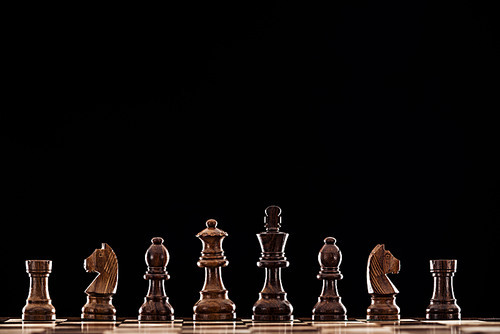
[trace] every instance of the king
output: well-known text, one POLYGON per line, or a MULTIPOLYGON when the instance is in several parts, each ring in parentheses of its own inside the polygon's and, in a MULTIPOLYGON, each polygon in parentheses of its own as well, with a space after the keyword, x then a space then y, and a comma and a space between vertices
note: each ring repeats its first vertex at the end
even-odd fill
POLYGON ((287 295, 283 288, 281 280, 281 269, 287 267, 289 263, 284 255, 284 250, 289 233, 280 232, 281 222, 281 209, 277 206, 268 206, 265 211, 266 216, 264 218, 266 231, 257 234, 262 252, 257 266, 265 268, 266 273, 266 277, 263 289, 259 294, 259 298, 253 307, 253 320, 260 321, 289 321, 293 320, 293 308, 291 304, 287 299, 287 295))

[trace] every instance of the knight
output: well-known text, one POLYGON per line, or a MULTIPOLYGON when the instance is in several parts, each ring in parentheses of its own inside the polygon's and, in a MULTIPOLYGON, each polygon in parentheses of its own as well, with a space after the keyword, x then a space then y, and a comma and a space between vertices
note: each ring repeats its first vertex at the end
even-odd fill
POLYGON ((395 301, 396 296, 399 292, 392 282, 388 279, 387 274, 397 274, 400 270, 400 261, 392 255, 390 251, 386 250, 384 244, 378 244, 369 255, 367 267, 367 281, 368 291, 371 296, 371 304, 367 310, 367 320, 377 320, 396 321, 400 319, 400 310, 395 301))
POLYGON ((87 272, 97 272, 98 275, 87 288, 85 292, 87 295, 87 303, 83 306, 81 318, 84 320, 116 320, 116 310, 112 302, 112 296, 116 293, 118 276, 118 263, 116 255, 110 246, 103 242, 101 249, 96 249, 84 262, 84 267, 87 272))

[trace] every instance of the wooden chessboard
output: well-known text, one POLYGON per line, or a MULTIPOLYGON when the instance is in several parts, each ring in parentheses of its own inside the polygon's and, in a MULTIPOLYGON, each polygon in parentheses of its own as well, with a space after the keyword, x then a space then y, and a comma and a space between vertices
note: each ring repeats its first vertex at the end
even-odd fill
POLYGON ((97 322, 81 321, 77 318, 59 319, 54 322, 24 322, 20 319, 10 318, 0 318, 0 334, 31 334, 41 333, 46 334, 57 333, 61 334, 65 333, 74 334, 80 333, 95 334, 122 334, 145 333, 157 334, 180 333, 204 333, 208 334, 225 333, 241 334, 248 333, 303 333, 358 334, 423 334, 427 333, 438 334, 483 334, 500 333, 500 319, 471 319, 455 321, 428 321, 421 319, 403 319, 397 322, 368 322, 362 319, 336 322, 314 322, 309 319, 300 319, 289 322, 254 322, 249 319, 240 319, 236 321, 211 321, 199 322, 186 319, 180 319, 170 322, 139 322, 135 319, 120 319, 116 321, 103 321, 97 322))

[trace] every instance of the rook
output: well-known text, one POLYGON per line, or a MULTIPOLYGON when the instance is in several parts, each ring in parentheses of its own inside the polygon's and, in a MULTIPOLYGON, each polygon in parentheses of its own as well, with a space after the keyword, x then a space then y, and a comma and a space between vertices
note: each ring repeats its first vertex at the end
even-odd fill
POLYGON ((457 305, 453 289, 453 278, 457 265, 457 260, 430 260, 430 270, 434 279, 434 284, 433 295, 430 304, 426 310, 426 319, 433 320, 459 320, 461 317, 461 308, 457 305))
POLYGON ((26 269, 30 278, 30 284, 29 295, 27 299, 27 303, 24 307, 22 313, 22 319, 26 321, 52 321, 56 320, 55 308, 51 303, 48 287, 48 278, 52 268, 52 261, 48 260, 26 260, 26 269))

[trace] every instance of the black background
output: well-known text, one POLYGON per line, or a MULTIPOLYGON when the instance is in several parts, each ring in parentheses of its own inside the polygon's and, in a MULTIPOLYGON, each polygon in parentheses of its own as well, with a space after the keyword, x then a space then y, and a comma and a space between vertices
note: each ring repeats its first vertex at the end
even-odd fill
POLYGON ((255 3, 188 4, 158 8, 93 8, 21 9, 9 15, 14 19, 5 42, 7 83, 2 114, 2 193, 1 273, 2 291, 1 315, 20 316, 27 296, 29 280, 24 268, 25 259, 53 259, 50 292, 59 317, 78 316, 86 298, 84 291, 95 275, 84 272, 82 261, 105 241, 115 250, 119 261, 119 281, 114 303, 120 316, 136 316, 146 291, 144 254, 153 236, 162 236, 171 255, 167 293, 178 317, 190 317, 203 283, 203 270, 196 266, 202 244, 194 237, 211 217, 229 234, 223 246, 230 263, 222 275, 240 317, 248 317, 262 287, 264 271, 256 266, 260 251, 255 234, 263 230, 264 207, 275 203, 283 208, 283 231, 290 233, 286 254, 291 264, 283 273, 283 283, 298 317, 309 317, 322 285, 315 277, 318 271, 317 254, 326 236, 334 236, 343 254, 339 290, 350 317, 364 317, 369 301, 365 280, 366 260, 373 246, 382 242, 402 263, 400 274, 389 276, 400 291, 397 300, 403 318, 423 316, 432 292, 429 259, 458 258, 455 292, 464 317, 498 317, 498 233, 500 193, 499 182, 499 123, 495 122, 498 54, 494 53, 492 9, 478 1, 402 2, 329 4, 255 3))

